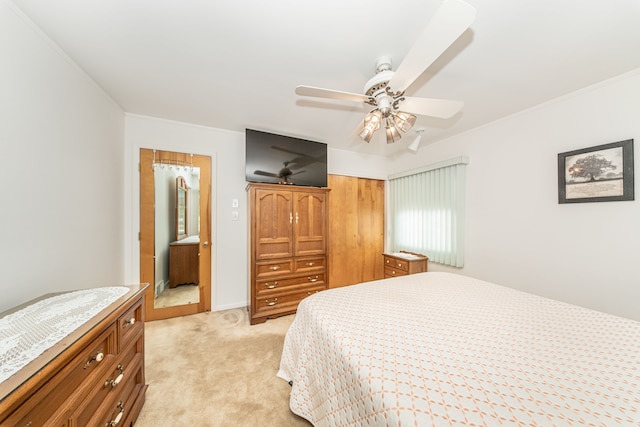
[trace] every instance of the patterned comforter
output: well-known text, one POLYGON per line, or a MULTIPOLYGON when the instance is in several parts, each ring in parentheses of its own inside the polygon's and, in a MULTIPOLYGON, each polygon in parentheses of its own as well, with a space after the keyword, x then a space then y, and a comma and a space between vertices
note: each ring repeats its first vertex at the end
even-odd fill
POLYGON ((433 272, 388 279, 324 291, 304 299, 286 336, 278 376, 292 383, 290 410, 319 426, 640 426, 640 322, 575 306, 455 274, 433 272))

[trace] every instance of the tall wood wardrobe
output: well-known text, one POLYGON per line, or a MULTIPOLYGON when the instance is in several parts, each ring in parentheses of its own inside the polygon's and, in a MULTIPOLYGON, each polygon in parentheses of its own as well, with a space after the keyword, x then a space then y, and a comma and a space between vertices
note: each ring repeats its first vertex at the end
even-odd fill
POLYGON ((373 179, 338 175, 328 175, 328 186, 331 190, 329 201, 329 242, 328 246, 329 284, 331 288, 345 286, 384 278, 384 233, 385 181, 373 179))
POLYGON ((383 252, 384 248, 384 181, 345 176, 329 175, 327 188, 299 187, 295 186, 251 183, 247 188, 248 192, 250 248, 249 312, 251 324, 261 323, 271 318, 293 313, 302 299, 312 294, 326 289, 384 278, 383 252))
POLYGON ((329 190, 325 188, 304 187, 264 184, 249 184, 248 189, 250 216, 250 263, 251 278, 249 283, 250 305, 250 324, 263 323, 266 319, 295 312, 300 301, 307 296, 327 288, 327 195, 329 190))

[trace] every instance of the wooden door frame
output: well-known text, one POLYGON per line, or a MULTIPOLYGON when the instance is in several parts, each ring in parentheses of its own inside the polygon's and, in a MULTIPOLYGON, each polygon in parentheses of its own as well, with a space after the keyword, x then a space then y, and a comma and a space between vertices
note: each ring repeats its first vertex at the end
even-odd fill
MULTIPOLYGON (((200 293, 200 298, 198 303, 156 309, 154 305, 155 281, 155 264, 154 260, 155 246, 154 183, 153 165, 154 153, 153 149, 140 148, 140 282, 150 284, 146 291, 145 306, 146 321, 156 320, 193 314, 211 310, 211 225, 212 188, 211 177, 211 157, 203 155, 193 155, 193 165, 200 168, 200 243, 199 247, 200 259, 199 265, 200 293)), ((170 150, 161 150, 167 152, 170 150)))

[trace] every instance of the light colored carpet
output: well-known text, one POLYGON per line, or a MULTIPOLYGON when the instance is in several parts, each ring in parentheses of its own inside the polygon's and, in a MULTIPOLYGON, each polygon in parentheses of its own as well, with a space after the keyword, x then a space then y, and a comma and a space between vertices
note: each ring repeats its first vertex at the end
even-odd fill
POLYGON ((200 290, 198 285, 181 285, 174 288, 168 288, 155 298, 154 305, 155 308, 163 308, 194 303, 198 303, 200 290))
POLYGON ((149 322, 145 324, 145 370, 146 380, 149 385, 146 396, 146 401, 135 427, 178 426, 218 427, 227 426, 297 426, 310 427, 310 423, 289 411, 289 398, 290 386, 283 380, 276 377, 285 334, 293 319, 293 315, 270 320, 263 324, 249 326, 247 309, 235 309, 149 322))

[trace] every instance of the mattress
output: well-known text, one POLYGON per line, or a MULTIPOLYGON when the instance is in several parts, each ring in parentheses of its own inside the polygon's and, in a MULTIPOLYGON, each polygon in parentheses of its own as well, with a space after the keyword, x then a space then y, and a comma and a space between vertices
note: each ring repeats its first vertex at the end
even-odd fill
POLYGON ((640 322, 575 306, 460 275, 430 272, 328 290, 304 299, 286 336, 278 376, 292 383, 290 409, 318 426, 640 426, 640 322))

